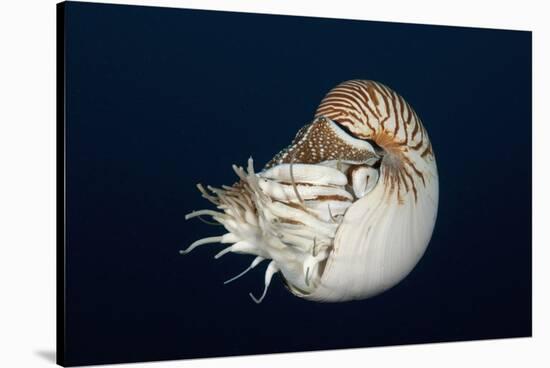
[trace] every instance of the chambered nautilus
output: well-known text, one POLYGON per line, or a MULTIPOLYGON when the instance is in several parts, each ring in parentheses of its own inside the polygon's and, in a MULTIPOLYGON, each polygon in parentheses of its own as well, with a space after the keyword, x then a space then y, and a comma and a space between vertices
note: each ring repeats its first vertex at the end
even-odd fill
POLYGON ((397 93, 383 84, 368 80, 350 80, 340 84, 328 92, 317 108, 313 121, 301 128, 290 145, 277 154, 259 173, 255 172, 251 158, 246 168, 232 166, 239 179, 234 185, 218 188, 197 186, 204 197, 215 205, 218 210, 198 210, 187 215, 186 219, 208 215, 228 231, 223 235, 200 239, 181 252, 185 254, 203 244, 220 243, 228 245, 215 258, 230 252, 255 256, 249 267, 226 283, 235 280, 265 260, 270 260, 265 272, 265 286, 259 299, 249 294, 258 303, 264 299, 273 275, 279 272, 290 292, 305 299, 322 302, 334 302, 368 298, 389 289, 407 276, 423 255, 430 240, 436 219, 438 204, 438 176, 434 153, 425 128, 411 106, 397 93))

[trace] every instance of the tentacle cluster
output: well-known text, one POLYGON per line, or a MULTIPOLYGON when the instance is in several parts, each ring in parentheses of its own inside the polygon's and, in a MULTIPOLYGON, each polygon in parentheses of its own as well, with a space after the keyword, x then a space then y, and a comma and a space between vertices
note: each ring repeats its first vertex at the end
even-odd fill
POLYGON ((253 160, 249 159, 247 170, 236 166, 232 166, 240 180, 235 185, 219 188, 198 186, 202 196, 215 205, 219 211, 207 210, 194 211, 187 215, 186 219, 208 215, 224 226, 228 232, 223 235, 198 240, 180 253, 185 254, 202 245, 212 243, 232 244, 215 255, 216 259, 230 252, 256 256, 248 268, 236 276, 226 281, 226 284, 241 277, 267 259, 271 260, 265 272, 264 290, 259 299, 250 294, 253 300, 258 303, 262 301, 274 274, 281 270, 286 277, 292 278, 292 286, 304 291, 315 287, 321 275, 324 262, 329 255, 336 231, 343 214, 354 198, 346 190, 347 179, 341 172, 329 167, 320 168, 314 165, 296 164, 279 165, 271 169, 258 174, 254 171, 253 160))

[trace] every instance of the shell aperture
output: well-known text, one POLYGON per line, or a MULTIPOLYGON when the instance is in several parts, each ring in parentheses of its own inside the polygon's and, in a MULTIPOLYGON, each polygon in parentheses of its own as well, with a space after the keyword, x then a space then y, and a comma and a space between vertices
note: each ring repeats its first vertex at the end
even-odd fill
POLYGON ((228 282, 239 278, 265 260, 270 260, 265 273, 263 294, 258 298, 251 296, 256 302, 262 302, 274 274, 279 272, 291 293, 309 300, 332 302, 368 298, 394 286, 412 270, 423 254, 429 242, 435 223, 438 201, 438 180, 434 154, 426 132, 416 114, 400 95, 380 83, 362 80, 354 80, 341 83, 329 92, 319 106, 313 121, 300 129, 291 144, 280 152, 259 172, 255 172, 251 158, 246 169, 233 167, 240 180, 233 185, 216 188, 198 186, 204 197, 215 205, 219 211, 207 210, 193 211, 185 219, 206 215, 223 225, 227 234, 198 240, 181 253, 186 253, 203 244, 216 242, 231 244, 219 253, 216 258, 228 253, 246 254, 255 256, 249 267, 228 282))

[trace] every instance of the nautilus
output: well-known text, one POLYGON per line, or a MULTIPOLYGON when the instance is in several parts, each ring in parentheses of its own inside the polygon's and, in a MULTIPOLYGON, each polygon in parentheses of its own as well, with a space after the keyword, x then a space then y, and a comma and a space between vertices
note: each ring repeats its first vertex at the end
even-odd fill
POLYGON ((192 211, 185 218, 209 216, 226 230, 225 234, 199 239, 180 252, 185 254, 204 244, 219 243, 225 246, 214 258, 230 253, 254 256, 249 267, 225 283, 233 281, 267 260, 263 291, 260 297, 250 296, 258 303, 264 299, 274 274, 279 273, 289 292, 304 299, 321 302, 337 302, 369 298, 388 290, 407 276, 423 256, 432 236, 438 209, 438 173, 433 149, 426 130, 413 108, 397 93, 382 83, 368 80, 350 80, 339 84, 324 96, 311 122, 299 129, 291 144, 277 154, 257 173, 251 157, 245 167, 232 166, 239 179, 232 185, 219 188, 198 186, 202 196, 217 208, 192 211))

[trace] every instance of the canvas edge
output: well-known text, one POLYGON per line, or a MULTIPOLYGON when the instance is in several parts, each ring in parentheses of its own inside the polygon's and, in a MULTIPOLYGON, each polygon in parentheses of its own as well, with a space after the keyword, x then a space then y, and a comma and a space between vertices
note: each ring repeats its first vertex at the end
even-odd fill
POLYGON ((66 212, 65 191, 65 56, 65 17, 66 11, 65 2, 56 3, 56 363, 62 366, 66 366, 66 354, 65 285, 65 251, 66 239, 65 216, 66 212))

